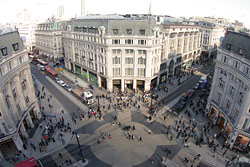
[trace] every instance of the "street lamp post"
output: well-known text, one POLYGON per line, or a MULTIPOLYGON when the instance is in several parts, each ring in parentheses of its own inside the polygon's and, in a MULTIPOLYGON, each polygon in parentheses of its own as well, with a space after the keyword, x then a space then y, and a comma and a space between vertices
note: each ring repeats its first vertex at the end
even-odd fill
POLYGON ((98 107, 97 111, 99 114, 99 118, 101 121, 102 117, 100 107, 99 101, 99 97, 100 99, 99 95, 96 96, 98 100, 98 107))
POLYGON ((80 152, 80 157, 81 155, 82 162, 85 162, 85 158, 83 156, 82 152, 79 141, 79 137, 77 133, 73 131, 73 134, 77 135, 76 136, 77 141, 80 152))

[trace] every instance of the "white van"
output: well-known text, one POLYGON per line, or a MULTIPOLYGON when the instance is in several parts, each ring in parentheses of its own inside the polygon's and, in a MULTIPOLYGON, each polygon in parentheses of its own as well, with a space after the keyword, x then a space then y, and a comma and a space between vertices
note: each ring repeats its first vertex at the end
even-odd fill
POLYGON ((199 83, 202 83, 207 80, 207 76, 202 76, 199 81, 199 83))

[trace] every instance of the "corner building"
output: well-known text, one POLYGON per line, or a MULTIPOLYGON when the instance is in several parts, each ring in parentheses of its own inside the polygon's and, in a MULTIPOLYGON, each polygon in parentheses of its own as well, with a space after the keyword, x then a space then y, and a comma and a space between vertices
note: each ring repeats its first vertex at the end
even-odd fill
POLYGON ((36 98, 29 64, 30 62, 27 50, 24 46, 17 31, 11 31, 0 35, 0 100, 0 156, 4 157, 4 149, 5 145, 13 146, 18 150, 23 150, 23 139, 28 137, 27 129, 35 127, 34 126, 33 120, 42 118, 41 116, 37 98, 36 98))
POLYGON ((156 24, 155 19, 149 16, 145 17, 134 17, 128 18, 117 15, 108 15, 104 16, 88 16, 82 17, 72 20, 72 25, 67 25, 67 31, 63 31, 63 41, 65 56, 65 67, 69 70, 86 79, 97 84, 99 87, 103 87, 112 90, 115 86, 124 91, 125 88, 135 89, 140 88, 143 90, 149 90, 150 86, 155 87, 157 84, 157 80, 161 61, 162 43, 162 34, 159 27, 156 24))
POLYGON ((215 61, 216 63, 214 75, 213 82, 210 94, 208 98, 208 102, 206 111, 209 117, 213 122, 218 127, 230 144, 231 147, 238 150, 243 152, 250 150, 249 143, 250 145, 250 94, 249 90, 250 86, 250 46, 249 48, 250 40, 250 36, 234 32, 228 31, 222 44, 219 49, 217 57, 215 61))

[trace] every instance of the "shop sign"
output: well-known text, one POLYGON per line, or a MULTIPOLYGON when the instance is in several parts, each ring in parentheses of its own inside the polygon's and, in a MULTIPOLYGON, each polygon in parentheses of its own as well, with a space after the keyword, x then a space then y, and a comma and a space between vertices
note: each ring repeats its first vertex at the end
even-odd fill
POLYGON ((133 82, 133 80, 125 80, 125 84, 132 84, 133 82))

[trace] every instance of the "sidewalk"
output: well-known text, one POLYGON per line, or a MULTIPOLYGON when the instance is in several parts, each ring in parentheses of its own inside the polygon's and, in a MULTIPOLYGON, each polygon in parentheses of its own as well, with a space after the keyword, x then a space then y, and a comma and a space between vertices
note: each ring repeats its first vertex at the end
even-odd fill
POLYGON ((49 95, 50 94, 45 87, 43 91, 42 90, 43 84, 42 86, 36 78, 35 83, 36 96, 39 90, 40 94, 40 97, 45 95, 45 98, 39 100, 39 103, 40 107, 45 109, 41 109, 41 112, 46 116, 42 118, 41 117, 41 122, 40 124, 36 126, 36 129, 34 134, 31 138, 27 139, 27 145, 26 143, 27 148, 24 152, 25 155, 30 158, 30 157, 34 157, 35 159, 39 159, 52 153, 62 148, 68 144, 72 138, 72 133, 71 133, 74 129, 74 123, 73 123, 71 118, 66 112, 62 113, 62 109, 63 110, 65 111, 61 104, 54 97, 49 95), (42 134, 49 129, 49 126, 55 127, 55 129, 53 135, 54 141, 52 140, 44 139, 42 134), (70 127, 70 129, 66 130, 65 129, 67 128, 60 128, 56 125, 61 119, 61 123, 64 118, 64 123, 65 127, 70 127), (41 144, 42 139, 45 146, 39 146, 39 142, 41 144), (49 105, 53 105, 53 108, 49 107, 49 105), (48 140, 48 142, 45 141, 48 140), (58 136, 63 136, 61 137, 58 136))

